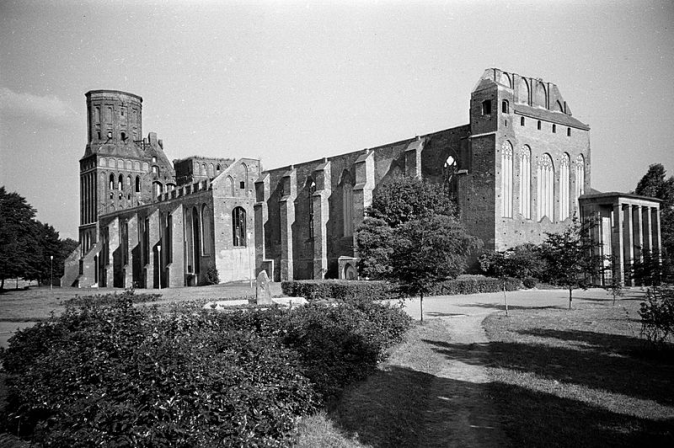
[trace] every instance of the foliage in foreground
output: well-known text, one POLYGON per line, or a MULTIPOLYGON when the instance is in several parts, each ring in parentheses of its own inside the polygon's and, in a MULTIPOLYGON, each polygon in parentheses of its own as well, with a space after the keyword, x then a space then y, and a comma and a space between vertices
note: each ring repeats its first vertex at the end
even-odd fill
POLYGON ((367 302, 346 304, 336 307, 316 304, 289 312, 276 308, 266 311, 223 313, 192 309, 163 314, 152 308, 134 308, 129 296, 120 296, 114 306, 104 307, 90 300, 77 308, 70 306, 62 316, 18 332, 10 341, 10 348, 2 353, 2 361, 8 374, 9 397, 1 429, 20 434, 39 444, 57 446, 284 446, 294 438, 297 417, 315 411, 323 398, 335 397, 343 386, 368 374, 384 356, 385 349, 401 339, 411 320, 399 309, 367 302))
POLYGON ((640 304, 639 314, 641 317, 642 329, 640 334, 650 342, 656 345, 661 345, 670 340, 674 341, 674 287, 655 287, 648 290, 646 300, 640 304))

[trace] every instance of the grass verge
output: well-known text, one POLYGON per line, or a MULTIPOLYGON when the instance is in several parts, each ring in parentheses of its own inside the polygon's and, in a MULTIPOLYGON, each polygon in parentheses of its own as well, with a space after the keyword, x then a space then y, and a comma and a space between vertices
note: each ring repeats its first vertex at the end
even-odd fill
POLYGON ((638 302, 625 300, 617 306, 582 305, 571 311, 552 309, 533 310, 509 316, 491 315, 483 323, 490 341, 490 365, 491 389, 503 420, 504 429, 515 446, 576 447, 627 447, 640 446, 657 447, 674 446, 674 350, 654 351, 639 337, 638 302))

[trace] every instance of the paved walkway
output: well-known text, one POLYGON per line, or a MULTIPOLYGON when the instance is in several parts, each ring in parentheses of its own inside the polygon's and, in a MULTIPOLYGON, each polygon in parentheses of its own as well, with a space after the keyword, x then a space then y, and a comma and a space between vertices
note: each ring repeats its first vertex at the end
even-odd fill
MULTIPOLYGON (((483 319, 491 313, 505 313, 503 293, 433 297, 424 299, 424 320, 441 319, 450 343, 436 344, 445 355, 432 383, 430 392, 431 404, 424 422, 425 430, 419 446, 430 447, 441 446, 473 448, 505 447, 510 445, 500 425, 500 416, 489 395, 487 385, 490 381, 487 370, 489 359, 489 342, 482 326, 483 319), (440 445, 435 441, 444 441, 440 445)), ((529 309, 557 307, 564 309, 568 307, 568 291, 559 290, 507 292, 510 315, 529 309)), ((613 299, 603 290, 574 291, 574 304, 608 302, 613 299)), ((405 309, 415 320, 420 318, 419 299, 405 302, 405 309)), ((643 294, 636 288, 630 295, 643 294)))

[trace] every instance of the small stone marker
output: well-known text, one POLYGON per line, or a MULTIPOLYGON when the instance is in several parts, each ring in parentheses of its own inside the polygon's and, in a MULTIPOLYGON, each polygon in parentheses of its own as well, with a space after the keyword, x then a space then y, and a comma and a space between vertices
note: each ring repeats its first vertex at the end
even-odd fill
POLYGON ((256 284, 256 301, 258 305, 269 305, 273 304, 271 296, 271 292, 269 286, 269 279, 267 273, 263 269, 257 277, 256 284))

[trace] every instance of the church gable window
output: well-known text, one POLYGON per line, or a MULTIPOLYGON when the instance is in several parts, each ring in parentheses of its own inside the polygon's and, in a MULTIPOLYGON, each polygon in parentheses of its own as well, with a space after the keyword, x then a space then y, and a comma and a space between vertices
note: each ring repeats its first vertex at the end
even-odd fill
POLYGON ((547 153, 542 155, 538 165, 537 181, 538 181, 537 201, 538 205, 538 215, 537 217, 539 221, 546 216, 552 221, 554 221, 554 167, 551 156, 547 153))
POLYGON ((233 242, 234 247, 246 247, 246 211, 240 207, 236 207, 232 213, 233 242))
POLYGON ((492 103, 491 105, 491 100, 486 100, 482 102, 482 115, 490 115, 491 113, 491 109, 492 103))
POLYGON ((509 141, 505 141, 502 145, 501 152, 501 216, 507 218, 512 218, 513 188, 513 147, 509 141))
POLYGON ((526 145, 521 149, 520 156, 520 181, 519 204, 519 213, 526 219, 531 219, 531 149, 526 145))
POLYGON ((570 185, 570 173, 569 171, 570 159, 569 155, 565 153, 562 157, 560 164, 560 178, 559 176, 560 200, 559 202, 560 206, 559 220, 563 220, 568 219, 570 215, 569 191, 570 185))

